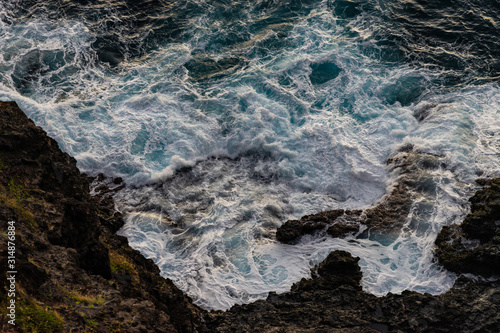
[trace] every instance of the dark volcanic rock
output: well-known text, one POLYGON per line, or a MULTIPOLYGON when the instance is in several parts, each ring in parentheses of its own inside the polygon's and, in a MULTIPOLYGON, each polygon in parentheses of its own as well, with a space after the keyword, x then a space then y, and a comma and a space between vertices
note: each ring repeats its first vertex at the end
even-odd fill
POLYGON ((299 220, 292 220, 288 221, 278 228, 276 235, 277 240, 283 243, 292 244, 301 236, 306 234, 321 233, 324 229, 331 237, 345 237, 348 233, 357 234, 360 230, 360 226, 364 224, 367 228, 358 237, 368 237, 368 235, 393 235, 398 233, 406 222, 412 205, 416 199, 425 197, 426 193, 433 191, 433 183, 431 173, 435 169, 447 167, 442 157, 420 152, 412 146, 405 146, 394 156, 387 160, 387 164, 399 175, 395 184, 388 194, 383 197, 380 203, 373 207, 363 210, 333 210, 305 216, 299 220))
MULTIPOLYGON (((83 180, 76 166, 76 162, 73 158, 59 150, 56 142, 47 136, 41 128, 35 126, 14 103, 1 103, 0 145, 0 156, 3 167, 1 174, 3 183, 10 195, 23 200, 29 206, 35 203, 26 200, 30 195, 34 199, 47 200, 52 214, 35 221, 46 231, 48 240, 54 245, 60 245, 73 248, 77 250, 80 265, 91 273, 101 275, 106 278, 111 278, 109 263, 108 251, 99 239, 99 219, 93 212, 88 191, 88 184, 83 180)), ((28 210, 36 211, 36 207, 27 207, 28 210)))
POLYGON ((496 275, 500 275, 500 177, 489 182, 490 186, 479 191, 470 199, 471 205, 471 212, 465 219, 461 225, 455 225, 444 227, 436 239, 436 255, 442 265, 448 269, 455 272, 467 272, 479 274, 487 276, 496 275))
POLYGON ((351 233, 355 234, 355 233, 359 232, 359 225, 349 224, 335 223, 327 229, 327 233, 331 236, 333 237, 340 238, 344 237, 348 234, 351 233))
POLYGON ((305 216, 298 220, 289 220, 277 229, 276 237, 278 241, 288 244, 292 244, 301 236, 307 234, 311 234, 324 229, 328 226, 327 233, 334 237, 339 237, 344 236, 349 233, 355 233, 359 231, 359 224, 361 220, 360 216, 362 212, 361 210, 330 210, 332 211, 327 211, 305 216))
POLYGON ((500 236, 500 178, 492 180, 489 187, 477 192, 470 200, 471 204, 471 212, 463 222, 462 227, 467 237, 474 239, 479 239, 483 244, 492 240, 496 236, 500 236))
POLYGON ((88 179, 77 170, 75 159, 60 151, 56 142, 24 115, 14 102, 0 102, 0 227, 1 232, 0 267, 1 282, 0 291, 0 307, 6 310, 7 294, 7 222, 15 221, 15 268, 18 272, 16 282, 16 327, 8 325, 5 311, 0 311, 0 331, 41 332, 112 332, 206 332, 202 317, 203 310, 197 307, 169 280, 162 278, 156 265, 128 246, 126 238, 114 234, 124 223, 120 214, 114 211, 114 204, 109 194, 120 186, 120 180, 113 180, 95 192, 101 195, 90 197, 88 179))
POLYGON ((291 292, 279 295, 271 292, 266 300, 258 301, 251 304, 234 306, 227 312, 212 312, 207 320, 208 327, 215 332, 435 332, 499 332, 500 326, 500 284, 496 282, 474 283, 465 282, 465 286, 455 287, 446 294, 435 296, 406 291, 399 295, 390 294, 381 298, 364 292, 359 285, 361 273, 357 264, 358 259, 343 251, 334 251, 319 265, 313 269, 313 278, 309 280, 304 279, 293 286, 291 292))
POLYGON ((292 220, 288 221, 277 229, 276 237, 280 242, 289 244, 294 242, 297 238, 305 234, 311 234, 318 230, 325 228, 329 223, 333 223, 338 217, 344 214, 344 210, 332 210, 334 211, 321 212, 317 214, 304 216, 301 220, 292 220))
POLYGON ((303 279, 292 287, 292 290, 332 290, 343 285, 348 285, 360 290, 361 290, 360 283, 362 277, 362 273, 358 264, 359 258, 353 258, 347 251, 335 251, 330 253, 324 261, 315 267, 312 272, 313 279, 311 280, 303 279))

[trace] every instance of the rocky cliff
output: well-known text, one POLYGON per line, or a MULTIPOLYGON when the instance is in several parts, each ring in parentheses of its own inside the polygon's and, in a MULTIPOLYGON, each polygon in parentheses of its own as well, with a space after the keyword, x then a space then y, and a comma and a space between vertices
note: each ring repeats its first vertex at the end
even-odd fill
POLYGON ((0 274, 1 278, 0 299, 0 331, 47 332, 69 331, 74 332, 205 332, 202 316, 203 311, 194 305, 171 281, 161 278, 157 267, 138 252, 129 247, 126 238, 114 234, 124 224, 121 216, 113 211, 113 205, 106 196, 91 197, 89 193, 89 180, 77 170, 75 160, 59 149, 57 143, 38 127, 12 102, 0 102, 0 274), (7 271, 13 271, 7 265, 9 256, 15 257, 16 306, 15 315, 15 326, 8 324, 8 292, 10 288, 7 271), (8 251, 9 221, 15 230, 14 252, 8 251))
MULTIPOLYGON (((332 252, 323 262, 312 270, 312 279, 304 279, 293 286, 290 292, 279 295, 271 293, 267 299, 244 305, 236 305, 227 312, 217 311, 209 313, 199 308, 167 279, 160 278, 158 267, 128 246, 127 239, 114 234, 123 224, 123 218, 113 210, 111 188, 122 187, 120 178, 101 181, 94 197, 89 196, 89 179, 80 173, 73 158, 59 150, 57 143, 25 116, 15 103, 0 102, 0 316, 0 331, 41 332, 361 332, 500 332, 500 283, 497 279, 500 256, 499 245, 500 233, 500 179, 483 181, 484 188, 471 199, 472 211, 461 226, 445 227, 436 240, 436 257, 445 267, 458 273, 475 273, 461 276, 449 292, 438 296, 413 292, 378 297, 363 292, 359 284, 362 274, 357 263, 359 259, 341 251, 332 252), (10 315, 11 270, 15 270, 15 326, 9 325, 10 315), (9 266, 9 257, 14 257, 13 268, 9 266), (12 251, 9 241, 15 244, 12 251)), ((292 243, 303 234, 323 230, 333 237, 341 237, 348 232, 357 232, 359 223, 375 230, 388 227, 397 232, 412 196, 421 195, 412 177, 427 172, 442 162, 439 156, 426 155, 408 147, 389 161, 389 165, 400 170, 401 175, 395 187, 379 205, 364 211, 333 211, 320 213, 286 223, 277 233, 281 241, 292 243)))

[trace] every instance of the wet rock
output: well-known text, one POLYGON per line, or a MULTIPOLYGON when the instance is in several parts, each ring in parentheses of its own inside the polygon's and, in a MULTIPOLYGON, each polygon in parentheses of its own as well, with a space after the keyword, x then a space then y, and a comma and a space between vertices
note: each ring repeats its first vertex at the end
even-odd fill
POLYGON ((198 56, 188 61, 184 66, 188 71, 189 76, 194 80, 197 81, 203 81, 207 80, 211 78, 218 78, 226 75, 240 68, 244 65, 244 61, 242 59, 235 57, 224 58, 219 60, 215 60, 207 57, 198 56))
POLYGON ((332 237, 344 237, 349 234, 357 234, 360 230, 360 225, 368 227, 356 237, 377 237, 381 235, 397 235, 407 220, 413 203, 418 199, 424 198, 426 194, 435 192, 435 186, 432 176, 432 171, 441 168, 447 168, 443 157, 421 152, 412 145, 405 145, 395 155, 388 159, 387 163, 391 170, 399 175, 392 189, 381 200, 376 206, 362 210, 333 210, 305 216, 299 220, 288 221, 278 228, 276 236, 278 241, 289 244, 293 244, 303 235, 317 233, 321 236, 324 236, 323 230, 332 237))
POLYGON ((459 283, 446 294, 435 296, 414 292, 404 291, 401 295, 389 294, 383 297, 379 297, 363 292, 359 284, 361 273, 357 264, 358 259, 343 251, 334 251, 319 265, 313 269, 312 279, 304 279, 293 286, 291 291, 280 295, 271 292, 267 299, 244 305, 236 305, 226 312, 219 311, 210 313, 207 319, 207 327, 214 332, 497 332, 500 325, 500 286, 498 282, 482 282, 474 283, 469 280, 459 283))
POLYGON ((321 212, 317 214, 304 216, 301 220, 290 220, 277 229, 276 237, 280 242, 290 244, 297 240, 301 236, 307 234, 311 234, 326 227, 330 223, 334 222, 340 215, 344 214, 344 210, 332 210, 334 211, 321 212))
POLYGON ((327 234, 328 234, 333 237, 338 238, 342 238, 349 234, 354 234, 358 232, 359 232, 359 226, 357 225, 346 224, 338 223, 333 224, 335 225, 330 226, 327 230, 327 234))
POLYGON ((489 242, 494 237, 500 235, 500 178, 491 180, 491 186, 477 192, 469 201, 471 202, 471 213, 467 216, 462 225, 462 227, 468 238, 477 238, 483 243, 489 242))
POLYGON ((336 78, 340 73, 342 69, 332 62, 324 62, 322 63, 314 63, 310 65, 312 71, 310 77, 311 83, 315 85, 319 85, 327 82, 336 78))
POLYGON ((303 279, 298 283, 292 286, 292 290, 301 290, 303 291, 316 289, 325 290, 331 290, 339 287, 343 285, 348 285, 360 290, 361 289, 360 284, 362 274, 358 264, 359 259, 358 257, 354 258, 346 251, 332 251, 324 261, 312 269, 312 273, 313 279, 309 280, 303 279))
POLYGON ((466 272, 478 274, 485 276, 500 275, 500 178, 489 180, 490 186, 479 191, 470 199, 471 205, 471 213, 466 217, 461 225, 454 225, 444 227, 438 236, 435 242, 436 246, 436 255, 439 261, 443 266, 452 271, 461 273, 466 272))

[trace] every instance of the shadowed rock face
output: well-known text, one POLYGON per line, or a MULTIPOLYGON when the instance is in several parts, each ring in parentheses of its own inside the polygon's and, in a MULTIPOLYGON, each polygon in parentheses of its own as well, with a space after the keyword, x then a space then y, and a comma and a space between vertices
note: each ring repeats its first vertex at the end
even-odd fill
POLYGON ((88 191, 88 184, 84 182, 76 166, 76 162, 73 158, 59 150, 56 142, 47 136, 41 128, 35 126, 14 103, 1 103, 0 139, 0 156, 3 167, 1 174, 2 184, 10 195, 17 199, 23 200, 26 210, 35 213, 47 213, 33 220, 33 224, 37 225, 45 231, 47 240, 52 244, 72 248, 77 251, 78 262, 81 267, 93 274, 97 274, 107 278, 111 277, 108 252, 99 239, 99 219, 93 212, 88 191), (26 200, 31 196, 34 200, 26 200))
POLYGON ((468 272, 487 276, 496 275, 500 275, 500 178, 491 180, 490 186, 477 192, 474 196, 470 198, 471 206, 471 214, 469 214, 461 225, 455 225, 444 227, 436 240, 436 255, 440 263, 449 270, 460 273, 468 272))
POLYGON ((130 248, 125 238, 114 234, 124 223, 120 214, 115 212, 107 184, 95 190, 101 194, 95 197, 89 196, 89 180, 76 169, 76 161, 58 148, 57 143, 38 127, 12 102, 0 102, 0 228, 1 232, 0 267, 1 282, 0 291, 0 307, 5 309, 7 300, 7 221, 15 221, 16 235, 15 268, 18 272, 16 280, 17 292, 16 328, 9 326, 3 310, 0 314, 0 332, 35 331, 39 332, 84 331, 107 332, 113 331, 132 332, 206 332, 201 316, 202 310, 191 304, 190 300, 168 280, 160 277, 158 268, 138 252, 130 248))
POLYGON ((380 298, 362 291, 359 285, 361 273, 357 264, 359 258, 353 258, 349 253, 342 251, 333 251, 324 262, 312 269, 313 278, 309 280, 304 279, 293 286, 290 292, 279 295, 271 292, 267 299, 250 304, 233 306, 228 312, 212 312, 207 321, 208 328, 216 332, 497 332, 500 327, 500 286, 497 282, 479 283, 471 283, 461 279, 452 290, 445 294, 437 296, 406 291, 399 295, 390 294, 380 298))

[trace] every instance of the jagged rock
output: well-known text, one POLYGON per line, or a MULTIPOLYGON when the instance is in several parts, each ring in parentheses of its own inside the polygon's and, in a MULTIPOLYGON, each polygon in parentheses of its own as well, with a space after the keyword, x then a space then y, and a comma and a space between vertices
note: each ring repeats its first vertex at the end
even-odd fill
POLYGON ((359 232, 359 225, 349 224, 335 223, 327 229, 327 234, 328 234, 333 237, 340 238, 344 237, 348 234, 352 233, 353 234, 359 232))
POLYGON ((319 265, 313 269, 313 278, 308 280, 304 279, 293 286, 290 292, 279 295, 271 292, 265 301, 258 301, 250 304, 233 306, 228 312, 212 312, 207 319, 208 328, 215 332, 498 332, 500 325, 500 286, 498 282, 472 283, 468 281, 459 284, 446 294, 435 296, 406 291, 400 295, 390 294, 381 298, 364 292, 359 285, 361 273, 357 264, 358 259, 343 251, 334 251, 319 265))
POLYGON ((292 286, 292 291, 295 290, 332 290, 343 285, 348 285, 360 290, 361 290, 360 283, 362 277, 362 273, 358 264, 360 257, 353 258, 347 251, 332 251, 324 261, 312 269, 313 280, 303 279, 298 283, 292 286))
POLYGON ((276 237, 281 243, 293 244, 302 236, 306 234, 320 233, 324 229, 331 237, 344 237, 348 234, 355 234, 359 232, 361 224, 368 227, 358 237, 365 237, 369 234, 374 235, 392 235, 398 233, 406 222, 413 202, 418 198, 424 196, 426 192, 433 190, 432 179, 429 172, 438 168, 446 168, 443 157, 421 152, 410 145, 402 147, 398 153, 388 159, 387 163, 393 171, 399 174, 397 181, 388 194, 383 197, 380 203, 373 207, 363 210, 333 210, 305 216, 298 220, 289 220, 277 229, 276 237))
POLYGON ((294 242, 297 238, 305 234, 311 234, 318 230, 325 228, 329 223, 333 223, 338 217, 344 214, 344 210, 331 210, 333 211, 321 212, 317 214, 304 216, 301 220, 292 220, 288 221, 280 227, 278 228, 276 237, 280 242, 290 244, 294 242))
POLYGON ((490 186, 479 191, 470 199, 471 205, 471 213, 466 217, 461 225, 455 225, 444 227, 438 236, 435 242, 436 246, 436 255, 440 263, 449 270, 462 273, 467 272, 484 275, 485 276, 500 275, 500 177, 489 182, 490 186))
POLYGON ((477 192, 470 200, 471 204, 471 212, 463 222, 462 227, 468 238, 479 239, 483 243, 489 242, 494 237, 500 235, 500 178, 492 179, 489 187, 477 192))
POLYGON ((277 229, 276 237, 278 241, 288 244, 293 244, 300 237, 306 234, 312 234, 326 228, 328 225, 327 233, 334 237, 339 237, 344 236, 349 233, 354 233, 360 230, 359 229, 358 225, 361 220, 361 210, 341 210, 335 210, 320 212, 316 214, 308 215, 303 217, 299 220, 289 220, 277 229))
MULTIPOLYGON (((60 151, 56 142, 47 136, 42 129, 34 125, 13 102, 0 102, 0 225, 2 244, 6 244, 7 221, 15 221, 16 235, 15 268, 18 272, 16 301, 18 305, 15 328, 8 324, 4 312, 0 313, 0 331, 75 332, 91 331, 100 332, 120 331, 127 332, 206 332, 202 316, 204 311, 197 307, 171 281, 161 277, 157 266, 128 245, 126 238, 114 234, 124 223, 121 215, 115 212, 111 192, 122 184, 120 180, 112 180, 91 198, 88 178, 80 173, 73 158, 60 151)), ((0 248, 0 265, 2 280, 0 287, 0 306, 5 309, 8 299, 6 291, 7 246, 0 248)))
POLYGON ((90 197, 88 193, 88 185, 82 178, 76 166, 76 161, 67 154, 59 150, 56 142, 47 136, 41 128, 35 126, 18 107, 15 103, 1 103, 0 141, 0 157, 4 166, 1 174, 3 185, 9 194, 24 201, 27 211, 36 211, 38 207, 34 207, 36 200, 25 200, 28 195, 43 202, 46 198, 54 212, 51 217, 45 217, 35 222, 41 224, 46 229, 47 237, 52 244, 75 248, 79 255, 79 264, 93 274, 99 274, 106 278, 112 277, 109 267, 109 259, 107 250, 99 239, 98 218, 91 213, 90 197))

